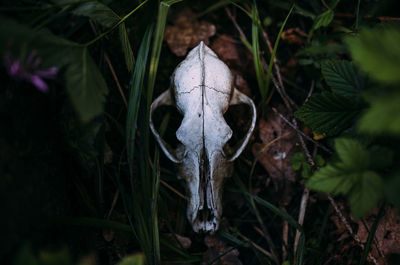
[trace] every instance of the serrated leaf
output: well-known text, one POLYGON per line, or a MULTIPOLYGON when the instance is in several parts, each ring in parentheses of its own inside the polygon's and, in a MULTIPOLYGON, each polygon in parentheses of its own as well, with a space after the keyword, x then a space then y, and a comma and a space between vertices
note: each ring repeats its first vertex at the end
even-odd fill
POLYGON ((389 133, 393 134, 398 135, 400 134, 400 92, 396 92, 387 94, 373 97, 367 97, 367 101, 370 103, 370 107, 360 119, 359 124, 359 130, 363 132, 371 133, 375 134, 384 133, 389 133))
POLYGON ((338 160, 332 162, 319 170, 307 181, 306 186, 311 189, 328 193, 334 195, 343 194, 348 198, 353 216, 357 218, 361 217, 373 208, 381 197, 383 193, 382 179, 376 172, 369 170, 370 164, 369 153, 357 140, 341 138, 335 140, 335 148, 338 155, 338 160))
POLYGON ((334 14, 333 10, 330 9, 322 13, 317 16, 314 22, 313 28, 312 29, 313 31, 321 27, 325 27, 329 25, 333 19, 334 18, 334 14))
POLYGON ((132 72, 134 64, 134 57, 128 35, 125 25, 125 23, 121 23, 119 27, 119 37, 122 45, 122 49, 125 57, 125 61, 127 68, 129 72, 132 72))
POLYGON ((366 171, 361 175, 359 180, 352 190, 349 197, 349 201, 351 210, 353 216, 357 219, 365 215, 375 207, 382 196, 383 185, 381 177, 372 171, 366 171))
POLYGON ((363 103, 360 99, 347 97, 341 94, 324 92, 320 94, 314 94, 300 109, 295 112, 295 116, 302 121, 315 132, 320 134, 324 133, 329 136, 336 135, 345 129, 349 128, 360 114, 364 107, 363 103))
POLYGON ((356 37, 349 37, 345 39, 353 60, 359 68, 366 72, 376 79, 380 81, 391 83, 400 83, 400 29, 393 27, 377 27, 373 29, 365 29, 356 37))
POLYGON ((105 27, 109 28, 118 23, 121 18, 112 10, 107 6, 97 1, 89 1, 91 2, 86 2, 81 4, 76 8, 72 11, 73 14, 81 16, 85 16, 90 18, 94 20, 98 23, 105 27))
POLYGON ((357 72, 354 66, 351 62, 347 61, 331 60, 333 61, 327 61, 323 63, 321 67, 322 69, 322 74, 327 84, 331 87, 332 91, 345 95, 350 96, 355 96, 359 95, 360 91, 360 81, 359 83, 357 72))
POLYGON ((103 109, 103 104, 105 101, 105 96, 108 91, 106 83, 96 65, 88 53, 87 48, 83 48, 76 51, 73 56, 75 63, 69 65, 65 74, 66 82, 66 86, 73 104, 83 122, 87 122, 96 116, 102 113, 103 109))
POLYGON ((348 172, 345 170, 343 164, 339 163, 337 164, 329 164, 314 173, 312 177, 307 181, 306 186, 310 189, 318 191, 323 192, 329 193, 333 195, 343 194, 347 194, 351 189, 353 187, 354 181, 357 178, 356 173, 348 172))
POLYGON ((369 167, 370 161, 370 156, 368 151, 358 141, 353 139, 340 138, 335 140, 334 146, 338 156, 348 169, 364 170, 369 167))

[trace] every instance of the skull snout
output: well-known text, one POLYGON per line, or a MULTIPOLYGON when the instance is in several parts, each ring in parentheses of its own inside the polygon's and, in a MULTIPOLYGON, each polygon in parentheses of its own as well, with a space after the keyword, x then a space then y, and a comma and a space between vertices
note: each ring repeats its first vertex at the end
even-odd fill
POLYGON ((222 213, 222 206, 221 202, 222 196, 222 187, 224 180, 224 178, 230 175, 230 163, 226 163, 221 152, 215 152, 209 156, 204 148, 198 156, 197 153, 187 154, 186 159, 182 160, 184 164, 182 169, 186 167, 193 168, 195 163, 198 165, 196 170, 181 172, 186 174, 184 177, 187 185, 187 194, 189 195, 189 199, 187 211, 187 216, 193 227, 194 231, 199 232, 208 232, 213 233, 218 229, 220 220, 222 213), (197 181, 192 181, 196 179, 197 181))

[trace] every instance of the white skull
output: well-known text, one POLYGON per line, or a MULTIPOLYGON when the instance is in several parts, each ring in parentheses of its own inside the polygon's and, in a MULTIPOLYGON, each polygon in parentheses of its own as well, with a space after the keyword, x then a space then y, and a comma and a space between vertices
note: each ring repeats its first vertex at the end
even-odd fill
POLYGON ((185 180, 189 199, 188 203, 187 216, 195 231, 214 232, 218 229, 222 211, 221 197, 224 178, 231 176, 232 163, 241 153, 248 141, 255 126, 256 118, 256 111, 253 101, 233 87, 233 79, 229 69, 217 56, 211 49, 202 42, 196 47, 190 51, 186 58, 175 70, 172 76, 170 89, 161 94, 151 105, 150 127, 165 155, 179 166, 179 177, 185 180), (175 105, 183 116, 182 123, 176 133, 177 138, 181 144, 175 151, 159 136, 152 122, 152 114, 156 108, 162 105, 175 105), (252 117, 251 125, 248 132, 237 148, 228 154, 224 153, 224 148, 233 133, 223 116, 230 105, 246 104, 250 106, 252 117))

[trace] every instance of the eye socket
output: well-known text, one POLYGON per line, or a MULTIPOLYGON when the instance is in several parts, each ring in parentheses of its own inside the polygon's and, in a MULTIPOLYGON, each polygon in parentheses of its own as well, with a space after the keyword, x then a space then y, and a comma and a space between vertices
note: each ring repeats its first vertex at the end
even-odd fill
POLYGON ((251 116, 250 109, 247 105, 241 104, 239 105, 231 105, 228 109, 224 115, 224 119, 232 130, 233 133, 230 139, 224 147, 224 152, 230 155, 232 147, 236 147, 245 136, 250 127, 251 123, 251 116))
POLYGON ((183 117, 179 111, 173 106, 160 106, 154 111, 153 118, 154 125, 158 132, 160 132, 163 120, 167 118, 168 123, 164 133, 161 137, 174 149, 176 149, 179 143, 180 143, 176 137, 176 133, 183 119, 183 117))

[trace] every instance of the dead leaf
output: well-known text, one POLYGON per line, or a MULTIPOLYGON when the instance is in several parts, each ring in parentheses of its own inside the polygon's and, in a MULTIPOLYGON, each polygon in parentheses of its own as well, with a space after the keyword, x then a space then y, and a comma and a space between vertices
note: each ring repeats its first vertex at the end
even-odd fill
MULTIPOLYGON (((290 160, 291 155, 294 153, 297 141, 297 137, 295 131, 281 119, 279 115, 274 113, 272 110, 268 110, 265 119, 261 119, 258 125, 259 133, 259 137, 262 142, 253 144, 252 149, 253 155, 258 158, 258 162, 266 169, 275 187, 275 191, 281 193, 282 198, 281 203, 286 206, 291 201, 291 187, 295 180, 295 173, 291 165, 290 160)), ((278 106, 278 111, 284 115, 284 110, 283 106, 278 106)))
MULTIPOLYGON (((381 219, 378 225, 375 235, 375 239, 372 246, 372 255, 378 259, 380 256, 380 252, 386 257, 392 254, 400 254, 400 217, 393 208, 387 207, 384 214, 381 219)), ((368 237, 371 227, 374 222, 376 217, 376 213, 364 218, 365 222, 359 221, 358 224, 359 228, 358 229, 357 234, 362 242, 365 243, 368 237), (367 225, 368 229, 365 227, 364 223, 367 225)), ((380 264, 384 264, 384 260, 381 256, 380 260, 380 264)))
POLYGON ((169 233, 167 234, 166 235, 168 239, 169 239, 171 243, 177 247, 181 247, 181 245, 184 249, 188 249, 191 245, 191 243, 192 243, 190 238, 182 236, 178 234, 172 235, 174 234, 169 233), (176 241, 178 240, 179 242, 176 241))
POLYGON ((289 43, 290 44, 301 44, 303 43, 303 39, 300 37, 307 38, 307 34, 299 28, 297 27, 295 28, 291 28, 286 30, 282 32, 281 37, 281 39, 289 43))
POLYGON ((209 37, 215 35, 216 31, 216 27, 212 24, 208 22, 204 21, 197 21, 196 15, 189 9, 185 9, 179 13, 173 23, 173 26, 167 26, 166 28, 164 37, 166 41, 172 52, 178 56, 185 56, 189 48, 194 48, 200 41, 204 41, 207 46, 209 43, 209 37))
POLYGON ((206 236, 204 240, 205 243, 208 248, 206 252, 203 255, 203 260, 202 264, 208 264, 212 263, 214 265, 242 265, 242 262, 238 259, 239 251, 235 248, 227 246, 224 242, 218 239, 214 236, 206 236))
POLYGON ((231 36, 224 34, 222 34, 215 40, 211 46, 211 49, 217 54, 219 58, 225 62, 234 61, 238 61, 239 59, 239 54, 235 44, 234 45, 235 41, 231 36))

